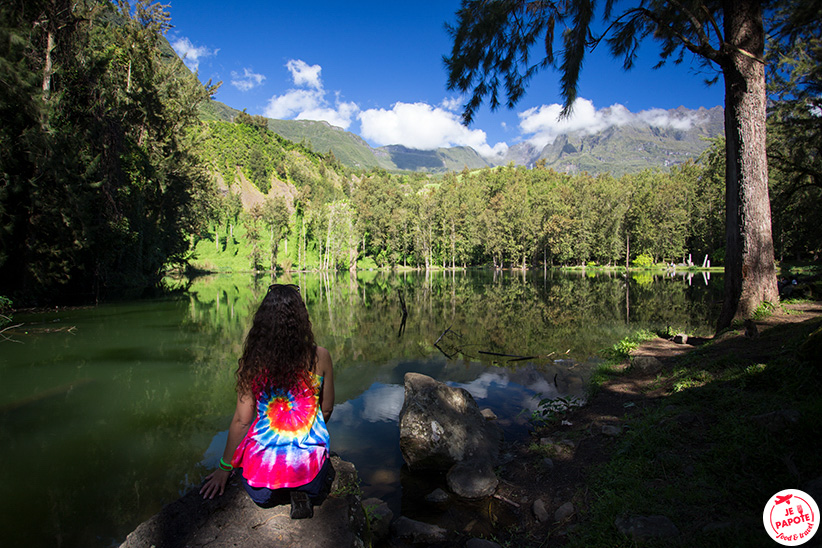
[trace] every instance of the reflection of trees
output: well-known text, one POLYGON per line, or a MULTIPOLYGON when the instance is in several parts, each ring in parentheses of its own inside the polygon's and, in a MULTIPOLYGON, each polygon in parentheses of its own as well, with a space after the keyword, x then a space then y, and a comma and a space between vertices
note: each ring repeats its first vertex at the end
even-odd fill
MULTIPOLYGON (((390 274, 378 272, 300 274, 286 281, 299 284, 311 317, 318 343, 330 349, 337 371, 362 370, 362 385, 366 388, 382 370, 388 371, 401 361, 428 360, 440 354, 432 345, 447 327, 460 335, 463 355, 480 359, 479 350, 521 355, 568 357, 578 360, 588 359, 639 327, 683 327, 691 330, 708 329, 714 320, 716 293, 699 285, 689 286, 681 279, 652 280, 653 284, 630 282, 630 322, 626 322, 626 278, 607 274, 571 275, 469 271, 390 274), (403 337, 396 337, 403 318, 399 294, 403 294, 408 312, 403 337)), ((222 395, 224 388, 212 388, 230 383, 245 331, 269 281, 239 276, 216 277, 195 281, 191 290, 190 328, 209 333, 197 351, 198 380, 206 394, 222 395)))

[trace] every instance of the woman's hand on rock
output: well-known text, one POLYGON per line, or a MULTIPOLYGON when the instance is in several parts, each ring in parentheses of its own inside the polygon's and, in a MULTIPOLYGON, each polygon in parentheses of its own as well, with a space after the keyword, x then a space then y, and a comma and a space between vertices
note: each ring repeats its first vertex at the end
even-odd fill
POLYGON ((219 469, 207 476, 204 485, 201 487, 200 492, 204 499, 212 499, 216 496, 221 495, 224 493, 226 483, 232 472, 219 469))

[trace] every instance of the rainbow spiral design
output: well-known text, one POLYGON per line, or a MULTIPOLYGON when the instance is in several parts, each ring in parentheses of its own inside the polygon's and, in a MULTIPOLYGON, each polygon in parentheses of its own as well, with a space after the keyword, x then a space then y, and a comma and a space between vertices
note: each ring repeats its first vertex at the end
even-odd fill
POLYGON ((287 392, 280 390, 265 394, 257 400, 257 418, 235 452, 232 462, 234 466, 243 468, 243 475, 251 486, 275 489, 285 487, 296 487, 310 482, 320 470, 327 456, 329 435, 319 407, 319 396, 322 386, 322 377, 312 373, 310 379, 287 392))

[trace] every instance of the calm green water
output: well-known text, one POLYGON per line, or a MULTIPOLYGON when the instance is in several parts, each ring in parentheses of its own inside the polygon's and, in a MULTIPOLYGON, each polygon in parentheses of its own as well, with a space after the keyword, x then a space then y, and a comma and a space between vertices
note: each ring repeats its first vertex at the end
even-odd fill
MULTIPOLYGON (((17 342, 0 342, 0 471, 0 526, 4 546, 109 546, 120 543, 135 526, 200 481, 219 459, 234 406, 233 373, 250 317, 272 279, 225 275, 197 279, 175 297, 14 317, 27 325, 11 335, 17 342)), ((493 408, 510 438, 527 435, 527 417, 536 405, 535 396, 581 395, 598 352, 638 329, 673 326, 693 333, 710 334, 719 306, 721 277, 642 276, 627 283, 622 276, 471 272, 394 274, 361 272, 353 276, 312 274, 280 278, 278 282, 299 284, 308 306, 318 343, 329 349, 335 362, 337 406, 329 425, 333 450, 357 465, 366 495, 383 497, 398 512, 405 504, 400 483, 401 460, 397 418, 403 399, 402 376, 412 370, 469 389, 481 406, 493 408), (409 310, 405 326, 401 322, 400 294, 409 310), (491 353, 536 357, 515 361, 491 353)))

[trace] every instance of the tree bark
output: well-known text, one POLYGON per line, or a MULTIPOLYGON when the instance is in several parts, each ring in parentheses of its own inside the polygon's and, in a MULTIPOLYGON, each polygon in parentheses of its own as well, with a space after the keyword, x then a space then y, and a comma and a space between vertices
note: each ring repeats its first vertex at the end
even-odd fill
POLYGON ((726 185, 726 231, 725 292, 722 310, 717 325, 717 332, 729 326, 733 320, 748 319, 763 302, 778 302, 768 187, 765 120, 766 116, 765 66, 763 61, 765 36, 760 2, 756 0, 725 0, 724 5, 724 21, 726 41, 730 45, 724 55, 722 68, 725 81, 726 185))
POLYGON ((47 33, 47 40, 45 52, 45 59, 43 71, 42 90, 42 98, 45 103, 50 99, 51 86, 51 81, 53 70, 52 52, 55 47, 54 33, 50 29, 47 33))

